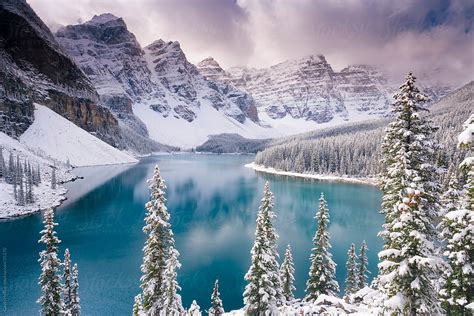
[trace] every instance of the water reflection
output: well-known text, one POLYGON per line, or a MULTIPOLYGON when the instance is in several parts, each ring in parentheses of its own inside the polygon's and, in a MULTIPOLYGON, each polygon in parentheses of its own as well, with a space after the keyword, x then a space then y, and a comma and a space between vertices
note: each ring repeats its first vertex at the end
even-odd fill
MULTIPOLYGON (((74 193, 94 182, 94 190, 84 190, 85 194, 59 209, 57 215, 59 237, 63 240, 62 249, 70 247, 73 261, 79 262, 81 297, 84 315, 124 315, 130 313, 134 295, 138 293, 143 242, 145 237, 141 230, 145 211, 143 205, 148 199, 148 190, 145 180, 151 176, 154 164, 158 162, 168 186, 167 197, 182 268, 179 272, 179 281, 182 287, 183 304, 187 307, 195 298, 203 309, 208 308, 214 279, 219 278, 225 310, 242 307, 243 277, 250 263, 250 251, 254 238, 255 220, 264 184, 268 180, 275 195, 276 226, 279 236, 279 249, 281 254, 288 243, 292 245, 296 269, 296 286, 299 297, 303 294, 309 266, 309 256, 316 224, 314 219, 320 192, 324 192, 330 208, 331 222, 329 227, 335 260, 338 265, 337 276, 342 285, 346 252, 352 241, 359 245, 364 238, 369 244, 370 271, 376 272, 376 252, 381 247, 376 235, 383 220, 378 212, 381 194, 373 187, 349 184, 321 182, 259 174, 242 166, 252 160, 252 156, 220 156, 175 155, 145 158, 141 163, 122 170, 102 182, 92 176, 100 177, 105 173, 93 172, 84 180, 72 183, 70 187, 74 193)), ((0 225, 0 241, 9 251, 8 261, 9 285, 8 297, 10 311, 16 315, 34 315, 38 309, 35 303, 39 290, 36 284, 39 268, 36 261, 39 248, 37 241, 41 227, 41 218, 37 215, 0 225)))

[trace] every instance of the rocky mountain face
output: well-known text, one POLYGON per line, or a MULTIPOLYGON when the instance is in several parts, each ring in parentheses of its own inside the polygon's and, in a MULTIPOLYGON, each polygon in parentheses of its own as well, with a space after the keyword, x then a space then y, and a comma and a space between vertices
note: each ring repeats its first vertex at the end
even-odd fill
POLYGON ((214 71, 213 76, 225 82, 230 82, 238 88, 247 91, 253 96, 260 111, 264 112, 272 119, 281 119, 288 115, 292 118, 310 120, 319 123, 325 123, 337 118, 344 120, 349 120, 356 115, 381 116, 386 115, 390 103, 386 80, 376 70, 366 66, 351 66, 337 73, 321 54, 282 63, 263 69, 239 68, 232 68, 227 72, 214 71))
POLYGON ((152 108, 167 117, 172 110, 175 114, 190 122, 196 118, 195 109, 200 107, 203 101, 210 102, 215 109, 243 124, 248 118, 255 122, 258 122, 258 117, 255 105, 252 97, 247 93, 240 91, 228 84, 220 82, 214 81, 210 78, 206 78, 201 72, 202 68, 197 67, 188 61, 178 42, 166 42, 162 40, 158 40, 145 47, 146 56, 149 66, 152 71, 152 79, 161 85, 161 89, 162 97, 159 104, 151 104, 152 108))
POLYGON ((111 14, 104 14, 94 17, 86 23, 75 25, 70 25, 59 29, 56 34, 56 38, 92 82, 98 93, 102 102, 121 120, 142 136, 147 136, 146 126, 133 115, 132 104, 151 93, 154 89, 154 85, 151 80, 151 74, 143 57, 144 53, 134 35, 129 32, 123 19, 115 17, 111 14))
POLYGON ((33 108, 33 102, 44 104, 84 129, 91 132, 110 143, 114 143, 114 137, 118 131, 118 122, 108 110, 98 105, 98 96, 91 82, 62 49, 49 30, 24 0, 2 0, 0 4, 0 115, 0 131, 16 137, 23 133, 34 120, 33 108))
POLYGON ((247 94, 222 83, 213 82, 204 78, 196 67, 188 61, 178 42, 166 42, 158 40, 142 49, 135 37, 128 29, 123 19, 107 14, 102 14, 83 24, 67 26, 58 30, 56 38, 90 79, 99 93, 101 101, 122 121, 144 136, 147 136, 147 129, 133 113, 132 105, 136 103, 145 104, 166 118, 172 116, 191 122, 195 119, 202 102, 210 102, 215 109, 243 124, 247 118, 258 122, 257 112, 252 98, 247 94))
MULTIPOLYGON (((288 116, 295 119, 302 119, 319 123, 349 121, 362 117, 371 118, 389 116, 392 95, 396 87, 390 85, 383 73, 368 65, 353 65, 336 72, 322 55, 312 55, 301 59, 288 61, 266 68, 260 69, 235 67, 225 71, 214 61, 209 58, 200 62, 208 66, 203 69, 205 76, 215 81, 228 83, 252 95, 260 112, 266 114, 271 119, 281 119, 288 116)), ((434 102, 450 91, 446 88, 440 89, 432 88, 427 90, 434 102)))

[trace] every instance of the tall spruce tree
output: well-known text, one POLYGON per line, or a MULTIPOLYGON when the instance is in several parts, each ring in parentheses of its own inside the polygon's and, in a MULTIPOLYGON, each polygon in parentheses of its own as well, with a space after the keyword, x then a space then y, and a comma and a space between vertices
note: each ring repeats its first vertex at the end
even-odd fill
POLYGON ((382 212, 385 216, 385 222, 380 233, 384 240, 383 250, 379 254, 379 275, 377 282, 379 289, 385 296, 384 307, 387 312, 415 315, 420 314, 429 314, 434 315, 440 313, 434 281, 438 278, 443 262, 437 254, 437 237, 434 225, 434 219, 439 213, 439 178, 437 170, 433 164, 435 160, 435 146, 432 139, 436 128, 418 112, 425 109, 421 106, 427 99, 415 85, 415 78, 410 72, 394 98, 393 110, 396 120, 389 125, 382 145, 384 169, 381 175, 381 186, 383 194, 382 212))
POLYGON ((54 213, 53 209, 47 209, 44 214, 44 229, 40 232, 42 236, 38 242, 45 245, 46 249, 40 252, 40 257, 39 261, 41 266, 41 274, 39 278, 39 284, 41 288, 41 295, 37 302, 41 305, 41 314, 49 316, 60 315, 63 311, 63 302, 61 298, 62 287, 61 286, 61 278, 59 272, 59 270, 61 263, 58 257, 58 246, 60 241, 56 235, 54 228, 58 224, 54 222, 54 213))
POLYGON ((145 204, 146 211, 147 209, 143 231, 148 236, 143 250, 144 252, 143 264, 141 266, 142 275, 141 280, 143 307, 144 312, 151 315, 159 315, 164 312, 165 301, 169 291, 166 287, 166 277, 167 263, 170 256, 170 250, 174 245, 174 240, 173 235, 169 221, 170 217, 169 213, 165 204, 166 200, 165 193, 166 186, 164 181, 161 177, 159 167, 155 166, 153 177, 148 180, 150 192, 150 201, 145 204))
POLYGON ((202 314, 200 308, 201 307, 197 304, 196 300, 193 300, 191 305, 187 312, 187 316, 201 316, 202 314))
POLYGON ((177 292, 181 289, 177 281, 177 271, 181 266, 178 260, 179 253, 172 245, 169 250, 169 256, 166 263, 165 276, 164 284, 165 292, 165 296, 164 303, 163 307, 165 312, 164 315, 180 315, 184 312, 184 308, 182 306, 181 297, 177 292))
POLYGON ((141 316, 143 312, 142 294, 141 296, 141 294, 137 294, 134 299, 134 303, 132 311, 132 316, 141 316))
POLYGON ((460 167, 467 180, 462 192, 458 191, 457 183, 454 178, 450 183, 450 188, 443 198, 445 213, 442 219, 441 228, 442 228, 441 235, 445 242, 444 254, 446 257, 449 265, 449 269, 444 270, 440 294, 442 305, 449 315, 471 315, 473 311, 468 309, 467 305, 473 304, 474 289, 473 285, 474 275, 473 263, 474 257, 474 239, 473 235, 474 229, 474 156, 472 156, 474 149, 474 114, 469 119, 464 125, 465 129, 459 136, 459 147, 468 149, 468 157, 462 162, 460 167))
POLYGON ((296 289, 294 285, 294 275, 295 271, 293 259, 291 251, 291 247, 292 246, 288 245, 285 252, 284 259, 280 269, 280 276, 282 287, 282 292, 286 300, 286 301, 290 302, 294 299, 294 295, 293 291, 296 289))
POLYGON ((8 172, 7 183, 13 184, 16 179, 15 176, 15 171, 16 167, 14 161, 13 155, 12 152, 10 152, 9 157, 8 172))
POLYGON ((71 298, 72 294, 71 279, 71 262, 69 249, 66 249, 64 254, 63 269, 63 276, 62 278, 64 283, 63 288, 63 298, 64 306, 67 311, 70 311, 71 307, 71 298))
POLYGON ((441 212, 440 216, 443 216, 448 213, 456 210, 460 208, 461 193, 461 189, 458 181, 456 172, 452 172, 449 179, 447 190, 442 194, 441 199, 441 212))
POLYGON ((359 290, 367 286, 368 286, 368 274, 370 273, 368 270, 368 260, 367 253, 368 249, 365 239, 362 243, 360 250, 359 258, 359 262, 357 274, 357 286, 358 290, 359 290))
POLYGON ((318 223, 318 228, 313 239, 313 247, 310 259, 311 263, 309 274, 309 278, 307 282, 306 294, 305 299, 308 301, 315 301, 320 294, 337 296, 339 292, 339 286, 335 277, 336 265, 332 258, 332 254, 330 252, 331 245, 329 241, 330 236, 328 231, 329 219, 329 211, 323 193, 321 193, 319 209, 315 217, 318 223))
POLYGON ((79 316, 81 310, 79 294, 78 270, 77 264, 74 264, 72 269, 71 286, 70 308, 69 309, 71 315, 74 316, 79 316))
POLYGON ((3 154, 3 149, 4 148, 0 147, 0 178, 2 178, 6 179, 7 175, 7 171, 5 161, 3 154))
POLYGON ((346 271, 345 290, 345 295, 347 296, 356 292, 357 292, 358 288, 357 275, 357 257, 355 249, 355 245, 352 243, 347 253, 346 271))
POLYGON ((56 167, 52 167, 51 174, 51 189, 56 189, 57 184, 56 175, 56 167))
POLYGON ((283 298, 281 291, 281 283, 278 264, 277 260, 278 258, 276 243, 278 237, 273 227, 273 219, 275 215, 273 212, 273 195, 270 190, 269 183, 266 182, 263 195, 257 217, 257 221, 255 236, 255 241, 251 251, 251 265, 245 277, 247 284, 243 295, 244 297, 245 310, 247 314, 258 315, 268 313, 275 313, 278 305, 283 298))
POLYGON ((218 280, 216 279, 211 297, 211 307, 208 311, 208 315, 211 316, 220 316, 224 314, 224 310, 222 300, 221 301, 220 296, 218 280))

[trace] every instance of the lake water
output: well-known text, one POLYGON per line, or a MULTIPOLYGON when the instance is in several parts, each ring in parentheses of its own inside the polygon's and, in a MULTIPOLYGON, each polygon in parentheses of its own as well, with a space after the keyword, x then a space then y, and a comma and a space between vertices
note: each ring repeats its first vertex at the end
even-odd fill
MULTIPOLYGON (((381 240, 377 237, 383 218, 378 212, 381 199, 380 191, 371 186, 309 180, 257 173, 243 166, 252 160, 253 156, 179 155, 165 155, 145 158, 137 165, 85 168, 77 171, 87 178, 68 184, 71 192, 66 203, 57 210, 56 217, 58 235, 61 240, 61 253, 68 246, 73 262, 78 262, 81 302, 83 315, 130 315, 134 296, 139 293, 140 265, 142 261, 144 204, 149 198, 145 180, 151 177, 154 165, 159 164, 168 187, 166 192, 182 268, 177 272, 184 306, 188 307, 194 298, 203 309, 208 309, 214 280, 219 278, 221 295, 226 311, 242 307, 242 294, 245 284, 243 278, 250 265, 250 251, 254 238, 255 220, 264 184, 268 180, 275 196, 276 228, 279 235, 279 250, 282 255, 287 244, 291 244, 295 263, 297 296, 303 295, 309 267, 309 257, 316 226, 314 218, 320 193, 324 191, 330 210, 330 231, 334 259, 337 264, 337 278, 343 288, 347 250, 353 241, 359 248, 362 240, 366 240, 370 249, 368 255, 372 276, 376 274, 377 253, 381 247, 381 240)), ((37 315, 39 307, 35 302, 39 295, 37 280, 40 270, 37 261, 41 246, 37 242, 42 225, 40 214, 0 223, 0 245, 2 249, 2 283, 0 315, 37 315)))

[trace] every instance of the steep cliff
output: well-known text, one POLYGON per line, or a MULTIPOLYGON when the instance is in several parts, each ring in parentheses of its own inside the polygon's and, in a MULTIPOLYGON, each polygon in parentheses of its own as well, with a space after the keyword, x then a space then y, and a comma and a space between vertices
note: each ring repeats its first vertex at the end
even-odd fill
POLYGON ((17 137, 34 121, 33 102, 44 104, 86 130, 94 133, 101 138, 113 144, 115 136, 118 132, 118 122, 108 110, 98 105, 98 96, 91 82, 62 49, 49 30, 24 0, 5 0, 0 3, 0 78, 3 82, 0 86, 0 130, 10 135, 17 137))

